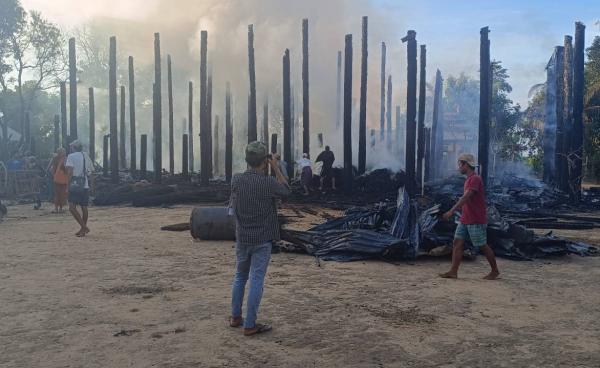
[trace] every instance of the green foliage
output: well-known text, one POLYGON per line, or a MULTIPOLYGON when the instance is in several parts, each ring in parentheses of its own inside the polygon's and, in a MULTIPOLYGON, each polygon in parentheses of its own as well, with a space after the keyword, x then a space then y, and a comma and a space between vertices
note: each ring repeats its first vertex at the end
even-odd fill
POLYGON ((600 180, 600 36, 596 36, 593 41, 591 46, 586 50, 587 60, 585 67, 586 96, 585 101, 585 119, 584 149, 585 177, 589 180, 600 180))

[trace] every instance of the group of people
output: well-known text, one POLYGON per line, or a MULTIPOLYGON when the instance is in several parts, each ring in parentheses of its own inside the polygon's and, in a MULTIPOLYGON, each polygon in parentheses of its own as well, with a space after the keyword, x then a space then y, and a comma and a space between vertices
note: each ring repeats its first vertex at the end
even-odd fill
POLYGON ((67 205, 68 200, 69 211, 80 226, 79 230, 75 235, 79 237, 84 237, 90 231, 87 225, 88 219, 89 190, 90 186, 90 176, 93 170, 93 163, 88 155, 83 151, 83 147, 80 141, 76 140, 69 145, 71 153, 67 156, 65 148, 59 148, 48 166, 48 172, 52 176, 53 188, 53 201, 55 207, 53 213, 64 213, 63 207, 67 205), (81 214, 78 209, 78 205, 81 209, 81 214))
MULTIPOLYGON (((257 322, 257 316, 263 293, 264 280, 270 260, 273 243, 280 239, 279 226, 277 218, 277 200, 290 194, 288 179, 282 172, 279 159, 268 154, 267 147, 261 142, 251 142, 246 148, 245 153, 248 169, 243 173, 234 175, 231 184, 231 203, 236 224, 236 269, 232 287, 231 308, 229 326, 233 328, 243 327, 243 335, 250 336, 272 330, 270 325, 257 322), (246 317, 241 316, 246 284, 250 280, 249 292, 246 299, 246 317), (271 167, 276 177, 266 175, 267 167, 271 167)), ((463 197, 442 217, 447 220, 453 219, 456 212, 461 210, 461 216, 454 237, 451 270, 438 276, 445 278, 457 278, 465 244, 468 240, 484 254, 490 265, 492 271, 483 278, 490 281, 498 278, 499 272, 493 251, 487 243, 487 219, 484 187, 482 179, 475 172, 477 165, 472 154, 462 154, 458 160, 458 168, 461 174, 466 175, 463 197)), ((335 158, 327 146, 324 152, 316 159, 323 162, 321 181, 328 176, 335 158)), ((298 162, 302 169, 302 175, 309 175, 310 161, 307 154, 298 162)))

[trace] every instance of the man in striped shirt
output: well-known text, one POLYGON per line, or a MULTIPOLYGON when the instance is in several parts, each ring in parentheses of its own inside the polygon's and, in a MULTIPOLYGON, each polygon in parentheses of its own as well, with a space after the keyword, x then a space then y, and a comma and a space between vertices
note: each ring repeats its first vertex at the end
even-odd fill
POLYGON ((243 173, 234 175, 231 184, 231 203, 236 221, 236 271, 232 289, 232 313, 230 319, 230 327, 244 326, 244 335, 248 336, 268 331, 272 328, 268 325, 256 323, 256 318, 262 296, 264 280, 270 259, 272 243, 280 239, 276 202, 277 198, 288 196, 290 192, 286 178, 281 173, 277 161, 269 156, 267 148, 262 142, 251 142, 246 148, 246 161, 250 168, 243 173), (242 319, 242 308, 245 286, 249 279, 250 284, 247 302, 246 320, 242 319), (266 170, 268 164, 275 173, 276 178, 267 175, 266 170))

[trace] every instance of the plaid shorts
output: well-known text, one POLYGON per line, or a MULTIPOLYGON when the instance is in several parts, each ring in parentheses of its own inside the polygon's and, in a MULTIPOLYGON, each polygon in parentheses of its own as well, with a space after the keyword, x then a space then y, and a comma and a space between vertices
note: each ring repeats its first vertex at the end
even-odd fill
POLYGON ((459 223, 456 229, 454 237, 456 239, 462 239, 466 241, 470 240, 473 246, 480 247, 487 245, 487 224, 465 224, 459 223))

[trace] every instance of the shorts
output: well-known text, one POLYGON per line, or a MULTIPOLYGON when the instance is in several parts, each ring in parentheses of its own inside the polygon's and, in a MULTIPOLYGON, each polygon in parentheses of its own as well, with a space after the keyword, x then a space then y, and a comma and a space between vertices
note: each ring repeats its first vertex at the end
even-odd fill
POLYGON ((85 189, 84 191, 79 193, 75 193, 69 192, 68 201, 69 199, 69 204, 78 205, 83 207, 87 207, 89 202, 89 189, 85 189))
POLYGON ((463 224, 461 223, 457 226, 454 237, 456 239, 461 239, 466 241, 470 240, 474 247, 482 247, 487 245, 487 224, 463 224))

